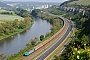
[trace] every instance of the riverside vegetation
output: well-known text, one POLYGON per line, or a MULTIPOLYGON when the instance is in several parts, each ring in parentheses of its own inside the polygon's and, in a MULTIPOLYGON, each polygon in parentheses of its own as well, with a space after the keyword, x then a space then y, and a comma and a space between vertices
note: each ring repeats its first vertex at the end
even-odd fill
POLYGON ((24 20, 18 21, 18 19, 16 19, 12 22, 0 23, 0 39, 6 38, 16 34, 23 31, 31 26, 32 22, 32 18, 28 17, 27 16, 24 20))
MULTIPOLYGON (((90 35, 89 37, 90 33, 90 4, 89 6, 90 2, 88 5, 77 5, 77 3, 72 5, 69 5, 69 1, 68 3, 64 3, 63 6, 69 7, 73 6, 71 7, 76 7, 85 9, 85 10, 89 12, 85 15, 84 15, 81 13, 74 12, 62 10, 58 8, 55 7, 57 6, 54 6, 47 10, 47 12, 55 14, 60 15, 66 18, 71 19, 71 20, 76 22, 76 29, 77 27, 75 35, 72 40, 62 53, 58 56, 56 55, 54 56, 54 60, 90 60, 90 40, 89 42, 90 38, 89 40, 90 35)), ((70 0, 70 3, 74 1, 75 0, 70 0)), ((82 0, 78 1, 80 2, 82 0)))
MULTIPOLYGON (((23 11, 23 12, 21 13, 21 16, 23 16, 24 18, 23 20, 18 20, 18 18, 15 18, 15 20, 13 20, 14 18, 13 19, 11 18, 12 20, 8 20, 8 17, 7 17, 7 20, 4 20, 2 19, 2 22, 0 23, 0 40, 4 39, 5 38, 12 36, 26 30, 27 29, 33 24, 33 20, 32 20, 32 17, 29 15, 29 13, 25 10, 18 11, 18 15, 20 12, 23 11), (25 13, 24 11, 26 11, 25 13), (13 20, 13 21, 12 21, 13 20)), ((0 53, 0 58, 1 60, 7 59, 8 58, 8 55, 5 54, 4 53, 0 53)), ((2 13, 0 13, 2 17, 2 15, 4 16, 5 15, 5 16, 10 16, 11 17, 11 12, 9 12, 7 13, 6 11, 3 12, 3 14, 2 13), (8 15, 10 13, 10 15, 8 15)), ((16 14, 14 14, 16 16, 16 14)), ((13 16, 13 13, 12 13, 13 16)), ((1 11, 0 11, 1 12, 1 11)), ((6 17, 5 17, 6 18, 6 17)), ((9 18, 10 19, 10 18, 9 18)))
MULTIPOLYGON (((39 9, 38 12, 35 12, 38 10, 36 10, 33 12, 31 13, 36 13, 35 16, 37 14, 37 16, 41 18, 46 20, 52 24, 51 31, 52 32, 48 32, 45 36, 45 38, 42 34, 40 37, 40 40, 42 40, 38 43, 37 44, 38 38, 32 39, 27 45, 26 43, 26 48, 24 48, 23 50, 19 50, 21 51, 8 57, 8 60, 19 60, 22 56, 23 58, 23 54, 27 51, 28 51, 40 43, 41 43, 49 38, 53 35, 59 30, 60 30, 60 29, 63 25, 62 19, 61 21, 59 18, 52 15, 50 15, 46 13, 41 13, 39 9), (53 17, 53 18, 52 19, 52 17, 53 17), (58 27, 57 28, 57 26, 58 26, 58 27)), ((33 15, 33 16, 34 16, 35 15, 33 15)))
POLYGON ((20 16, 24 17, 24 20, 18 20, 18 19, 16 16, 18 15, 13 12, 13 11, 6 11, 6 10, 2 10, 2 11, 0 11, 0 15, 1 17, 3 16, 4 17, 6 18, 6 20, 3 19, 0 19, 2 22, 0 23, 0 40, 4 39, 4 38, 10 37, 10 36, 14 35, 27 29, 28 28, 33 24, 33 21, 29 14, 26 10, 21 9, 21 11, 18 11, 18 14, 20 14, 20 16), (8 15, 10 18, 8 18, 8 15), (16 18, 14 18, 15 16, 16 18), (13 19, 15 19, 14 21, 13 19), (25 11, 25 12, 24 11, 25 11), (22 13, 21 13, 22 12, 22 13), (11 17, 12 17, 12 18, 11 17), (11 18, 11 19, 10 18, 11 18), (12 20, 11 20, 12 19, 12 20))

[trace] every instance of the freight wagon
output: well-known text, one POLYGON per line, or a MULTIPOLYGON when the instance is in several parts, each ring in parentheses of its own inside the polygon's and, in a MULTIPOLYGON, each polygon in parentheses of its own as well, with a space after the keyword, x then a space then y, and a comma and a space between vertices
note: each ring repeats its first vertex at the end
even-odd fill
POLYGON ((34 52, 42 47, 51 41, 56 37, 64 30, 67 25, 65 24, 67 24, 63 19, 63 23, 64 25, 60 31, 59 31, 50 38, 47 40, 43 42, 37 46, 31 49, 30 51, 26 52, 25 52, 24 56, 28 56, 34 52))

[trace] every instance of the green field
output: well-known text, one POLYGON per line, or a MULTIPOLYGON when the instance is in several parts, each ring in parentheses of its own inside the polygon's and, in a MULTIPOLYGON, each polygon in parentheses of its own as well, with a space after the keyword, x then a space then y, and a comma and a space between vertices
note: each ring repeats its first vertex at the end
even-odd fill
POLYGON ((0 23, 6 22, 10 22, 15 20, 16 19, 21 20, 25 19, 15 14, 14 11, 12 11, 0 10, 0 13, 5 12, 13 12, 13 15, 4 14, 0 14, 0 23))
POLYGON ((0 13, 5 12, 12 12, 15 13, 12 11, 0 10, 0 13))
POLYGON ((0 14, 0 21, 14 21, 16 19, 21 20, 25 19, 17 15, 16 16, 12 15, 6 15, 0 14))
POLYGON ((72 4, 83 5, 90 5, 90 0, 80 0, 78 1, 74 1, 68 4, 72 4))

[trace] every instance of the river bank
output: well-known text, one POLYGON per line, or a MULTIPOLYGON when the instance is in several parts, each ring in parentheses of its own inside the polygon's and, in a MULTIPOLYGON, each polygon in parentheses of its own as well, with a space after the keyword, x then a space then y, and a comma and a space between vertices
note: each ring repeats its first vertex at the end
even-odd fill
POLYGON ((26 30, 31 27, 34 22, 33 20, 29 25, 30 26, 26 26, 26 28, 22 29, 16 29, 16 32, 12 33, 10 33, 7 35, 0 36, 0 40, 6 39, 13 36, 22 32, 26 30))
POLYGON ((33 20, 34 22, 32 26, 23 32, 20 33, 15 35, 12 37, 7 38, 2 40, 0 40, 0 54, 2 52, 9 55, 9 56, 13 54, 17 53, 22 49, 23 50, 26 46, 26 44, 30 41, 32 41, 30 40, 35 38, 35 37, 39 38, 42 33, 45 37, 46 33, 51 32, 50 28, 51 28, 52 25, 48 22, 45 20, 41 20, 43 19, 33 17, 33 20))
MULTIPOLYGON (((57 32, 59 31, 57 30, 60 30, 62 28, 63 24, 62 23, 62 19, 61 21, 58 17, 48 15, 50 16, 47 17, 50 17, 50 21, 49 19, 46 20, 53 25, 52 26, 50 29, 52 31, 46 34, 44 39, 42 39, 44 40, 35 45, 27 44, 26 43, 26 47, 22 50, 19 50, 21 51, 17 53, 12 55, 7 59, 10 60, 19 60, 22 56, 23 58, 23 54, 27 51, 28 51, 32 48, 33 48, 37 45, 43 42, 52 36, 57 32), (52 17, 53 17, 53 22, 52 20, 51 16, 52 17), (57 26, 58 24, 58 28, 57 26), (27 47, 27 45, 28 45, 28 46, 27 47), (49 20, 49 21, 48 21, 48 20, 49 20)), ((45 18, 47 18, 46 15, 45 18)))

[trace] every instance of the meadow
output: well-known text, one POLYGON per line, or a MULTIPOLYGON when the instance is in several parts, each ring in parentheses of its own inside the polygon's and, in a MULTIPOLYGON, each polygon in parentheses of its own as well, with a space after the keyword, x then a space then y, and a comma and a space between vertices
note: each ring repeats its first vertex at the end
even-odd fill
POLYGON ((82 5, 90 5, 90 0, 81 0, 77 1, 74 1, 68 4, 72 4, 71 5, 73 4, 82 5))
POLYGON ((12 11, 0 10, 0 13, 5 12, 13 12, 13 15, 4 14, 0 14, 0 23, 5 22, 11 22, 15 20, 16 19, 21 20, 25 19, 24 18, 17 15, 12 11))
POLYGON ((1 10, 0 9, 0 13, 5 12, 12 12, 15 13, 13 11, 1 10))
POLYGON ((25 19, 17 15, 16 16, 14 15, 6 15, 0 14, 0 21, 3 22, 14 21, 16 19, 21 20, 25 19))

